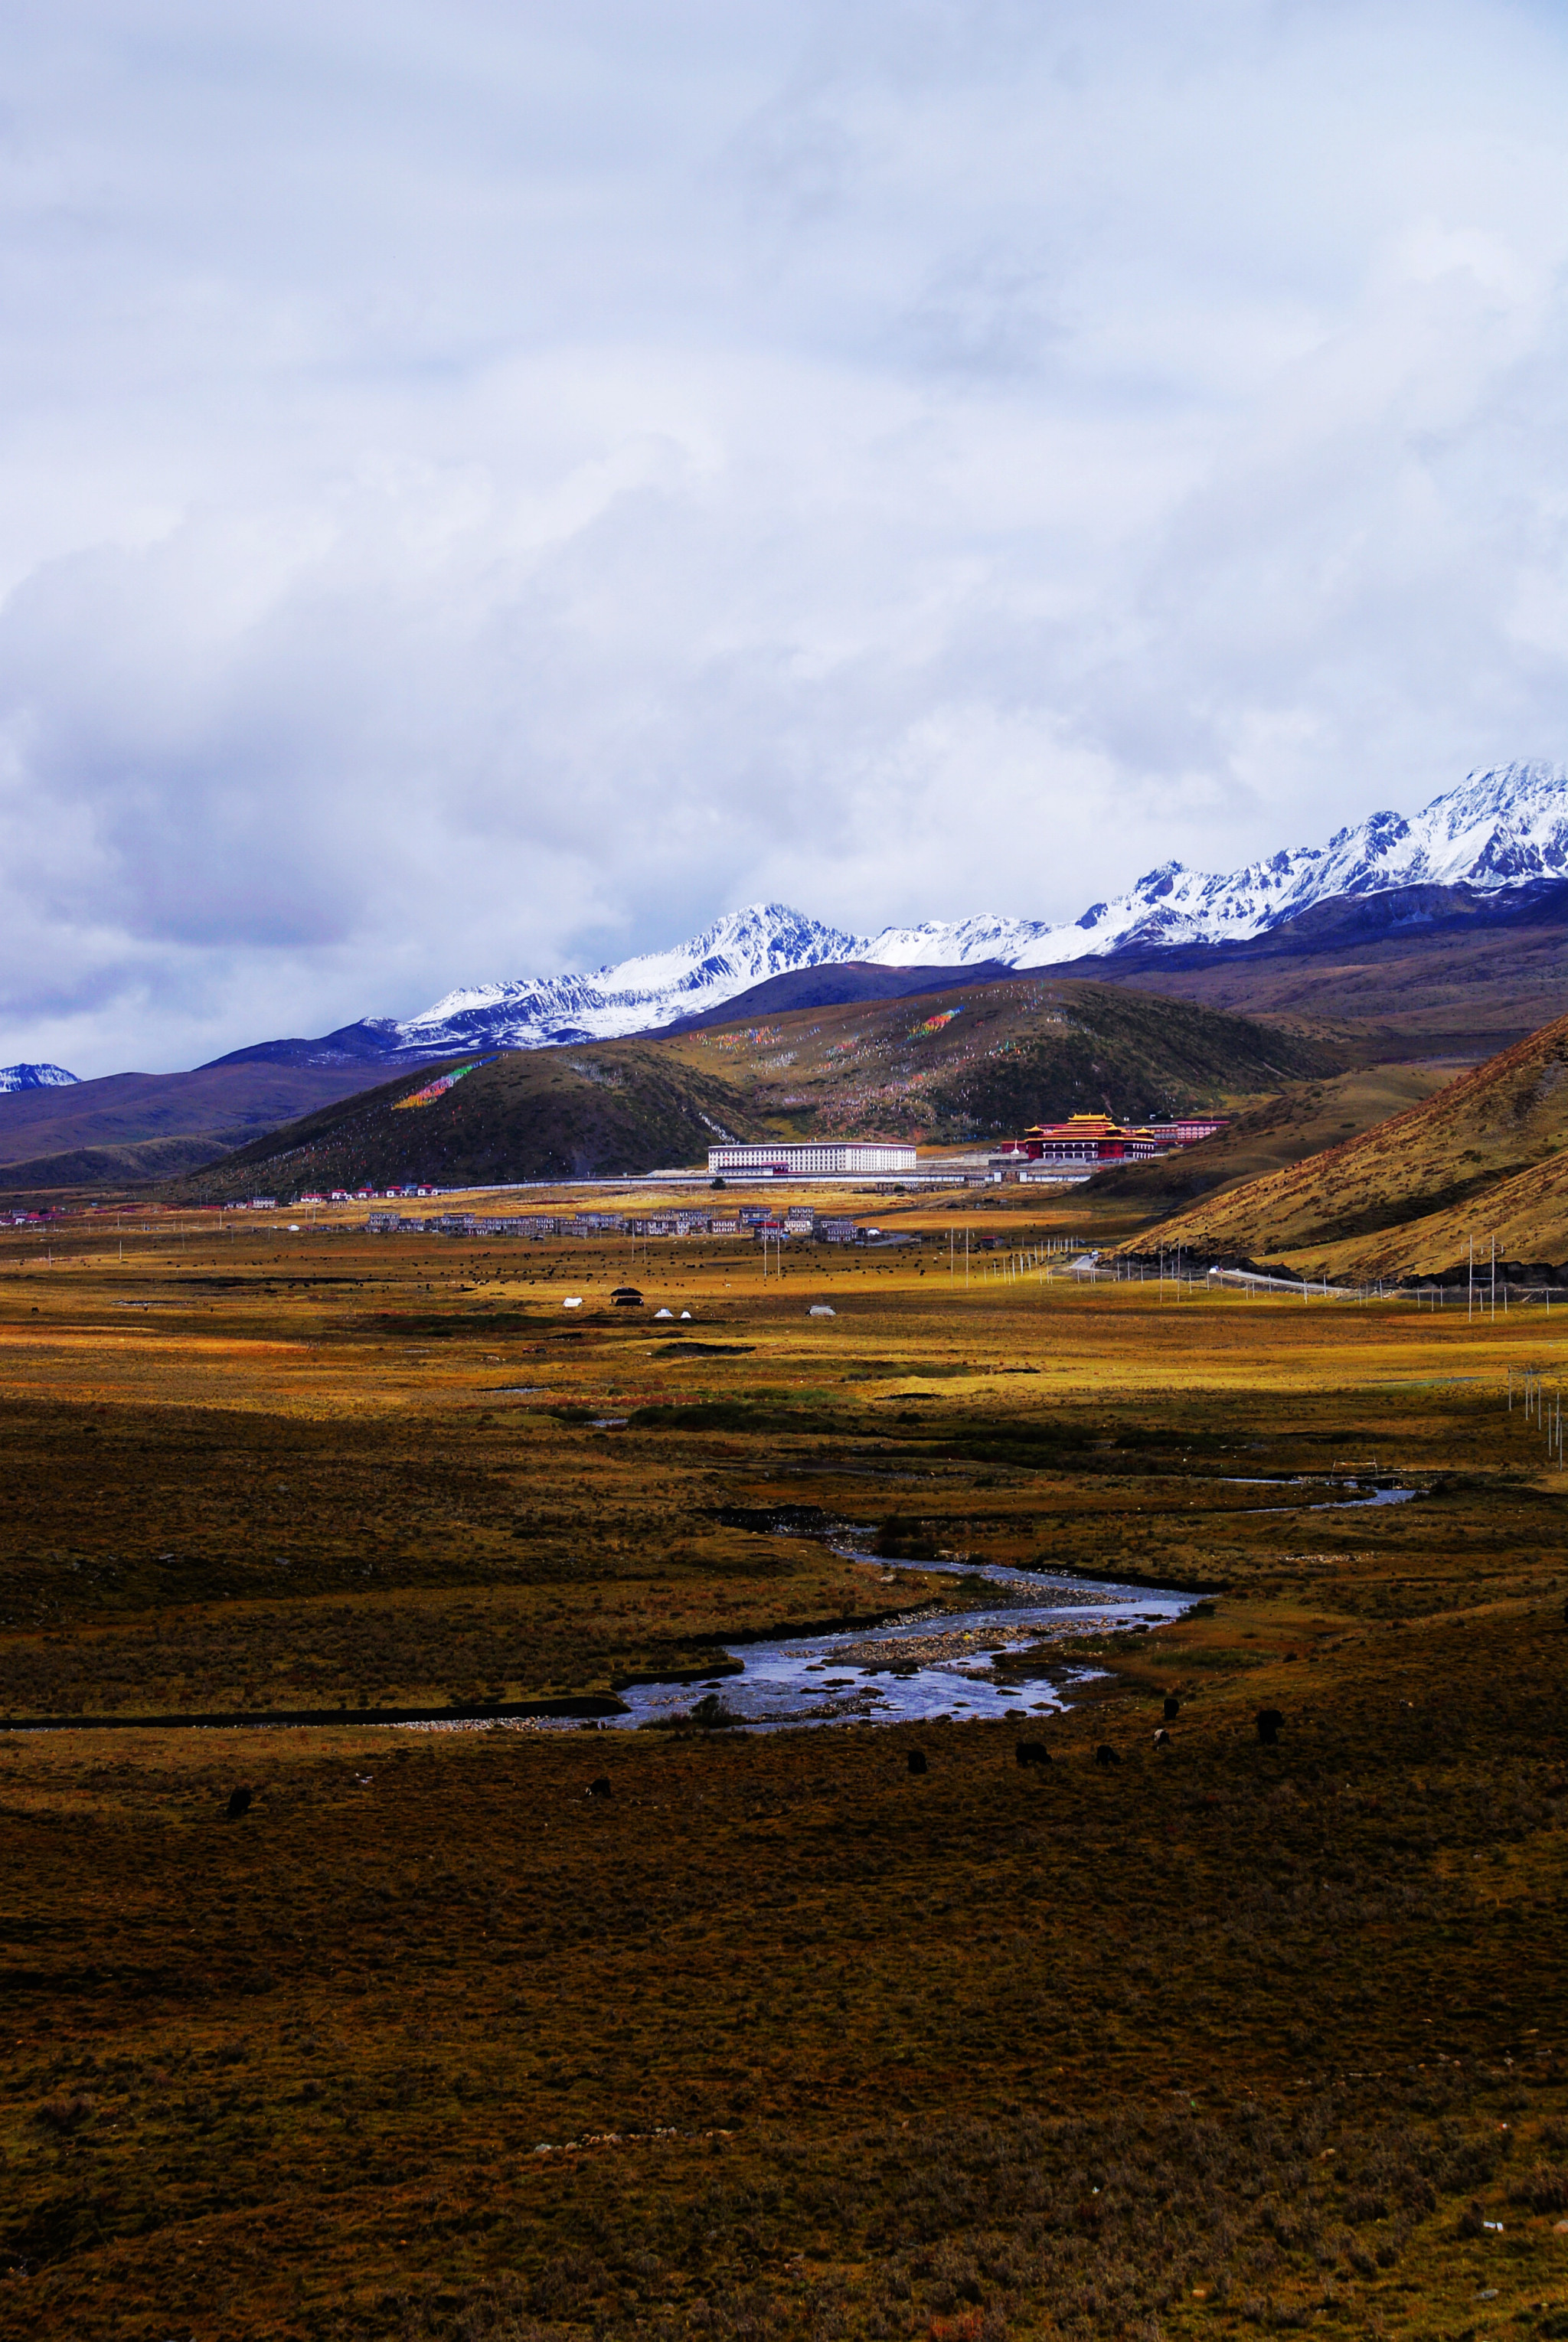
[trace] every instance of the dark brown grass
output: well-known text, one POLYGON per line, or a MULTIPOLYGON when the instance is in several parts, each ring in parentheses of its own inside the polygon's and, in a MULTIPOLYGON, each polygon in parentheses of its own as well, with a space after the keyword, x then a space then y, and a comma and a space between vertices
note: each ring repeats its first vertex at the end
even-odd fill
MULTIPOLYGON (((1568 2265, 1561 2218, 1568 1642, 1561 1616, 1562 1497, 1490 1389, 1353 1386, 1412 1364, 1413 1327, 1299 1326, 1288 1311, 1125 1313, 1126 1297, 1072 1296, 1049 1326, 1104 1359, 1188 1356, 1187 1389, 1056 1394, 954 1376, 917 1426, 874 1416, 863 1376, 936 1340, 1014 1360, 1034 1320, 944 1319, 924 1296, 880 1301, 812 1384, 786 1371, 784 1304, 743 1296, 760 1344, 717 1426, 602 1438, 554 1423, 480 1425, 463 1393, 497 1376, 468 1334, 412 1396, 362 1327, 360 1410, 305 1402, 258 1367, 243 1405, 203 1403, 172 1346, 93 1394, 29 1351, 4 1418, 6 1701, 104 1709, 316 1682, 348 1699, 396 1684, 534 1693, 601 1682, 629 1654, 697 1656, 700 1634, 888 1602, 879 1576, 811 1544, 722 1527, 722 1508, 807 1502, 943 1549, 1206 1582, 1218 1596, 1179 1628, 1114 1646, 1082 1711, 1031 1726, 1055 1762, 1021 1771, 1004 1727, 772 1736, 114 1732, 0 1737, 0 1927, 5 2015, 0 2332, 34 2337, 366 2337, 998 2342, 1004 2334, 1155 2338, 1191 2329, 1548 2337, 1568 2265), (1316 1470, 1373 1444, 1437 1492, 1392 1514, 1268 1513, 1227 1474, 1316 1470), (241 1574, 275 1544, 294 1557, 288 1595, 241 1574), (1171 1688, 1183 1698, 1168 1757, 1149 1742, 1171 1688), (1256 1744, 1258 1706, 1285 1714, 1279 1748, 1256 1744), (236 1781, 256 1792, 242 1823, 220 1817, 236 1781)), ((587 1404, 632 1369, 584 1344, 570 1386, 587 1404)))

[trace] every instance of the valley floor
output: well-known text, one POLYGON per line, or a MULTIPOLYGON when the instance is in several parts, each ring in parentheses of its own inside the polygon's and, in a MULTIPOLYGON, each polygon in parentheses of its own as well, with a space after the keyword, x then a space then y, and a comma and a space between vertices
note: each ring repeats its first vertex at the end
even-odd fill
POLYGON ((0 1929, 5 2007, 0 2335, 84 2337, 1148 2337, 1296 2329, 1393 2337, 1568 2337, 1566 1476, 1549 1466, 1544 1426, 1507 1399, 1510 1366, 1560 1376, 1559 1336, 1535 1312, 1482 1326, 1420 1313, 947 1272, 947 1263, 800 1256, 765 1284, 741 1246, 706 1240, 626 1251, 384 1241, 325 1226, 307 1237, 138 1235, 50 1266, 20 1241, 0 1263, 0 1718, 74 1726, 0 1733, 0 1929), (704 1672, 750 1634, 982 1596, 919 1566, 940 1554, 1191 1588, 1187 1615, 1137 1636, 1085 1636, 1054 1656, 1098 1671, 1059 1716, 1028 1717, 1052 1762, 1020 1768, 1013 1723, 674 1735, 537 1722, 428 1731, 355 1724, 356 1707, 610 1699, 631 1675, 704 1672), (867 1562, 766 1528, 768 1515, 804 1506, 875 1529, 867 1562), (341 1708, 331 1728, 189 1729, 184 1715, 341 1708), (1423 1492, 1401 1506, 1344 1509, 1373 1476, 1423 1492), (635 1266, 643 1312, 597 1300, 635 1266))

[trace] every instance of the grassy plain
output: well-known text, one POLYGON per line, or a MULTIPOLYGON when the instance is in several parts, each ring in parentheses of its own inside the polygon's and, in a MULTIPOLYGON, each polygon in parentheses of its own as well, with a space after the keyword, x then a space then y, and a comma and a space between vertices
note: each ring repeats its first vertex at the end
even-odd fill
POLYGON ((0 1709, 76 1727, 0 1735, 5 2002, 0 2334, 76 2337, 1201 2337, 1290 2329, 1398 2337, 1568 2335, 1566 1476, 1548 1466, 1543 1426, 1505 1398, 1509 1366, 1559 1376, 1563 1343, 1537 1311, 1499 1319, 1005 1276, 972 1256, 976 1232, 1045 1233, 1053 1207, 1016 1194, 973 1216, 930 1198, 885 1207, 927 1233, 921 1256, 794 1257, 774 1279, 737 1243, 571 1247, 367 1238, 345 1226, 157 1232, 0 1246, 0 1709), (1102 1670, 1060 1718, 1028 1720, 1054 1763, 1020 1770, 1010 1726, 967 1724, 678 1737, 522 1722, 455 1731, 365 1726, 355 1706, 601 1696, 630 1674, 712 1668, 715 1636, 970 1596, 963 1584, 724 1525, 722 1514, 788 1504, 876 1525, 884 1554, 955 1553, 1205 1588, 1178 1626, 1077 1650, 1102 1670), (1401 1506, 1317 1512, 1372 1457, 1426 1493, 1401 1506), (174 1718, 343 1704, 338 1726, 192 1730, 174 1718), (1271 1705, 1286 1717, 1279 1746, 1260 1746, 1252 1717, 1271 1705), (1152 1744, 1168 1692, 1183 1701, 1168 1754, 1152 1744), (632 1272, 646 1307, 613 1311, 607 1291, 632 1272), (948 1232, 969 1226, 972 1265, 949 1271, 948 1232))

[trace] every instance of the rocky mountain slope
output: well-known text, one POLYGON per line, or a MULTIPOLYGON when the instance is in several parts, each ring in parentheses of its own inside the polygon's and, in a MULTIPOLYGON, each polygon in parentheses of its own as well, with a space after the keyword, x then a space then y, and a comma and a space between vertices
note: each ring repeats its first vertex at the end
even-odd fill
MULTIPOLYGON (((1191 871, 1174 860, 1149 873, 1124 896, 1091 906, 1069 927, 1041 927, 1019 948, 989 951, 1020 967, 1062 962, 1139 946, 1234 942, 1254 937, 1320 905, 1418 887, 1467 887, 1485 896, 1568 878, 1568 767, 1543 764, 1513 764, 1469 777, 1410 818, 1384 810, 1335 834, 1325 846, 1288 848, 1224 876, 1191 871)), ((950 957, 934 931, 920 956, 934 960, 950 957)))
POLYGON ((638 1033, 713 1007, 769 976, 865 956, 856 938, 782 905, 759 903, 727 916, 690 941, 661 953, 640 956, 597 973, 457 989, 396 1029, 399 1047, 429 1051, 478 1046, 534 1047, 638 1033))
POLYGON ((77 1076, 64 1068, 51 1064, 25 1062, 0 1067, 0 1094, 9 1094, 37 1089, 68 1086, 76 1084, 77 1076))

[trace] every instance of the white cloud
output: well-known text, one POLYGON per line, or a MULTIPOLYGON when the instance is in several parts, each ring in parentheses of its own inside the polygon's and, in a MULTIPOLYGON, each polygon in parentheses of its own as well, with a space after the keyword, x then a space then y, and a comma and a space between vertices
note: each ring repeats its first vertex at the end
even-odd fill
POLYGON ((495 0, 285 1, 245 18, 173 0, 127 12, 89 0, 16 15, 0 168, 0 1057, 48 1056, 84 1071, 180 1064, 270 1034, 416 1009, 456 982, 573 966, 655 946, 763 894, 858 927, 988 909, 1066 917, 1170 855, 1221 867, 1391 804, 1410 808, 1477 763, 1568 751, 1559 612, 1564 604, 1563 265, 1568 255, 1567 58, 1556 14, 1521 5, 1286 5, 1286 0, 1067 1, 864 0, 853 7, 495 0))

